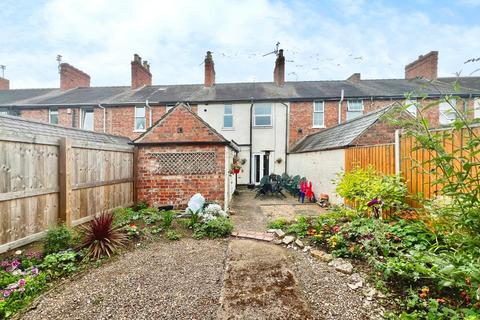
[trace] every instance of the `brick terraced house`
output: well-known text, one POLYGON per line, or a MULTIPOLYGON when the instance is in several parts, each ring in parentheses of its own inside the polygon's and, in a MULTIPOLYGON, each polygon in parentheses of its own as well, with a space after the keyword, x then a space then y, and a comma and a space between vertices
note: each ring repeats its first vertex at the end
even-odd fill
MULTIPOLYGON (((332 127, 391 104, 395 101, 404 102, 406 93, 412 93, 411 98, 426 103, 440 99, 446 95, 453 94, 465 98, 466 104, 457 106, 470 116, 480 118, 480 77, 437 78, 438 52, 433 51, 405 66, 405 79, 384 79, 362 80, 360 74, 355 73, 346 80, 328 81, 307 81, 285 82, 285 58, 280 49, 275 62, 273 82, 229 83, 216 83, 214 61, 209 51, 205 58, 205 80, 203 84, 165 85, 152 85, 152 76, 149 64, 136 54, 131 64, 131 85, 116 87, 90 87, 90 76, 65 62, 60 65, 60 88, 44 89, 9 89, 9 80, 0 78, 0 114, 9 114, 56 124, 124 136, 134 140, 144 133, 168 111, 178 103, 183 103, 226 139, 235 141, 239 148, 239 159, 246 159, 238 178, 238 184, 256 183, 264 175, 272 172, 281 173, 288 167, 286 155, 295 144, 307 135, 332 127), (453 84, 457 79, 460 85, 460 91, 455 91, 453 84)), ((450 105, 442 102, 438 107, 429 109, 427 116, 433 126, 447 125, 453 121, 450 105)))

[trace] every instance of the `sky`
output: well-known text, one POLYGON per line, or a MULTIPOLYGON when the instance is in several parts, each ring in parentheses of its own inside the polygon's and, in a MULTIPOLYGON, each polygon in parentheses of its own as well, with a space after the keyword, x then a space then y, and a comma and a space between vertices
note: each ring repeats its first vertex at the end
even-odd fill
POLYGON ((173 1, 137 0, 0 0, 0 65, 6 65, 5 78, 9 78, 11 88, 32 88, 59 87, 59 78, 56 58, 59 53, 63 60, 90 74, 92 86, 117 86, 130 84, 130 62, 135 52, 150 63, 154 84, 186 84, 203 82, 203 61, 207 50, 213 51, 217 82, 273 81, 274 54, 263 56, 275 49, 275 44, 279 42, 286 58, 286 81, 330 80, 347 79, 352 73, 360 72, 363 79, 392 78, 403 78, 405 65, 432 50, 439 50, 439 76, 471 75, 480 76, 480 61, 465 63, 468 59, 480 58, 480 0, 437 1, 433 0, 404 1, 350 0, 326 1, 307 0, 303 1, 247 0, 234 1, 218 0, 177 0, 173 1))

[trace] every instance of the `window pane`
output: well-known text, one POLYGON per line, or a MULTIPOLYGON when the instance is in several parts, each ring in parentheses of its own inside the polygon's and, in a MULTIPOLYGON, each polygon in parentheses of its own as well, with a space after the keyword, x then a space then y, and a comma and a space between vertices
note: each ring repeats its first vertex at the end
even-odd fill
POLYGON ((446 102, 442 102, 439 107, 440 115, 439 120, 440 124, 449 124, 455 120, 456 119, 456 115, 454 110, 452 106, 456 104, 456 100, 451 100, 450 103, 446 102))
POLYGON ((317 102, 315 102, 314 107, 314 111, 317 112, 323 112, 324 110, 324 103, 321 101, 317 102))
POLYGON ((234 113, 233 112, 233 108, 232 105, 225 105, 224 108, 224 113, 225 115, 230 114, 234 113))
POLYGON ((145 117, 145 107, 136 107, 135 110, 135 117, 145 117))
POLYGON ((255 109, 254 111, 255 115, 271 115, 271 105, 269 104, 257 104, 256 106, 255 104, 255 109))
POLYGON ((262 115, 258 116, 255 116, 255 125, 260 126, 266 126, 271 125, 271 117, 270 115, 264 116, 266 115, 262 115))
POLYGON ((50 114, 50 123, 53 124, 58 124, 58 114, 50 114))
POLYGON ((82 127, 84 129, 89 130, 93 130, 94 128, 94 115, 93 110, 84 110, 83 116, 82 127))
POLYGON ((9 115, 8 109, 6 108, 1 108, 0 111, 0 115, 9 115))
POLYGON ((363 112, 361 111, 347 111, 346 119, 347 121, 350 120, 354 119, 363 115, 363 112))
POLYGON ((348 110, 351 111, 358 111, 363 110, 363 107, 362 100, 352 100, 348 101, 348 110))
POLYGON ((231 115, 224 115, 224 120, 223 127, 226 128, 232 128, 233 126, 233 116, 231 115))
POLYGON ((480 118, 480 98, 476 98, 478 99, 475 99, 474 104, 474 117, 476 118, 480 118))
POLYGON ((416 105, 417 100, 406 100, 405 102, 405 106, 407 106, 407 112, 409 112, 412 116, 416 117, 417 110, 416 105))
POLYGON ((170 111, 175 105, 169 104, 170 105, 166 105, 166 112, 170 111))
POLYGON ((145 117, 140 117, 142 118, 135 118, 135 129, 138 130, 144 130, 146 127, 146 121, 145 117))
POLYGON ((323 126, 324 124, 324 113, 322 112, 315 112, 314 115, 314 126, 323 126))

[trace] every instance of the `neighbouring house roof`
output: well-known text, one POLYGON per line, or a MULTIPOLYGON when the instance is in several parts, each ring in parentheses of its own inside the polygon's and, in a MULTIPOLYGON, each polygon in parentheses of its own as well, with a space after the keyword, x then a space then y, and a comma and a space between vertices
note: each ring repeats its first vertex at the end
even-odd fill
POLYGON ((194 112, 186 104, 180 103, 166 113, 148 129, 132 142, 136 145, 142 145, 187 144, 223 144, 227 145, 233 149, 239 151, 238 145, 233 141, 228 140, 194 112))
POLYGON ((53 137, 59 137, 57 138, 68 137, 73 139, 71 140, 79 140, 92 142, 122 145, 128 145, 132 141, 126 137, 118 136, 79 129, 63 127, 58 125, 48 124, 41 122, 35 121, 13 116, 0 115, 0 133, 3 131, 11 135, 25 135, 53 137))
POLYGON ((375 124, 384 115, 394 108, 393 104, 383 108, 330 128, 307 136, 301 140, 291 149, 290 153, 297 153, 318 151, 345 148, 349 146, 369 128, 375 124))
POLYGON ((272 82, 244 83, 220 83, 210 87, 205 87, 201 84, 179 85, 158 85, 146 86, 134 89, 128 86, 112 87, 81 87, 63 91, 59 89, 24 89, 0 90, 0 107, 16 106, 21 107, 83 105, 124 105, 141 104, 148 100, 150 104, 161 104, 181 102, 199 103, 241 101, 272 101, 276 100, 293 101, 302 101, 316 99, 338 99, 343 89, 345 98, 402 98, 406 92, 421 96, 425 94, 432 96, 439 96, 447 94, 455 94, 480 96, 480 77, 458 77, 461 86, 460 91, 455 93, 452 83, 456 78, 440 78, 434 81, 430 81, 418 79, 409 80, 403 79, 385 79, 363 80, 356 82, 346 80, 330 81, 308 81, 286 82, 281 88, 272 82))

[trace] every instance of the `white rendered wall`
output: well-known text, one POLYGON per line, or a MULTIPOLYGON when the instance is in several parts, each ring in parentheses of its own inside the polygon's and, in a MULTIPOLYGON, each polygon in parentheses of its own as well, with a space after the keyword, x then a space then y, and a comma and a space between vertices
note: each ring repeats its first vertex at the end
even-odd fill
POLYGON ((337 179, 337 173, 344 171, 345 156, 345 152, 343 148, 338 150, 334 150, 313 152, 290 154, 288 156, 288 173, 291 175, 296 175, 305 176, 308 180, 312 182, 313 190, 316 196, 321 193, 329 194, 330 203, 334 204, 339 204, 343 203, 343 199, 337 195, 335 191, 336 185, 331 181, 337 179))
MULTIPOLYGON (((240 103, 232 104, 233 118, 233 128, 223 128, 224 103, 219 104, 198 104, 198 115, 203 119, 211 126, 229 140, 234 140, 240 147, 239 158, 247 160, 238 176, 238 184, 247 184, 250 180, 249 174, 250 170, 250 148, 248 145, 250 142, 250 103, 240 103)), ((267 150, 270 151, 270 171, 279 174, 285 172, 285 149, 286 141, 285 137, 286 123, 286 106, 280 103, 272 103, 272 126, 264 127, 257 127, 253 126, 252 133, 252 154, 263 153, 267 150), (275 160, 282 157, 282 162, 278 165, 275 160)))

